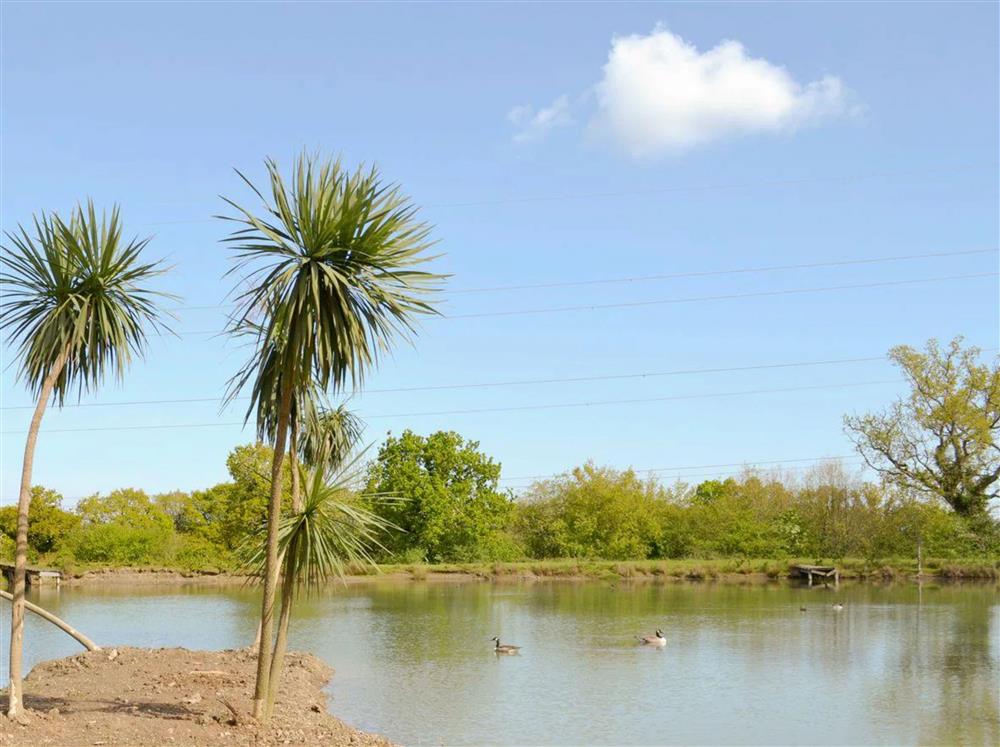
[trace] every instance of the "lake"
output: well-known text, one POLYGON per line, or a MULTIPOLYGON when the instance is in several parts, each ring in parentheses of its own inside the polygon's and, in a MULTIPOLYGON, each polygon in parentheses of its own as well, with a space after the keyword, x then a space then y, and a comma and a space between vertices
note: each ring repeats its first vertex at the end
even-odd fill
MULTIPOLYGON (((772 584, 745 585, 632 582, 376 582, 342 588, 301 602, 292 625, 291 647, 316 653, 337 670, 329 688, 329 710, 351 724, 408 745, 871 744, 1000 744, 1000 594, 996 585, 842 585, 839 590, 772 584), (634 636, 663 628, 668 644, 660 650, 638 645, 634 636), (519 656, 495 657, 490 637, 522 646, 519 656)), ((259 601, 254 589, 184 586, 121 590, 89 586, 32 590, 30 597, 104 645, 167 646, 219 649, 247 645, 254 637, 259 601)), ((28 613, 27 664, 80 651, 74 641, 28 613)), ((4 660, 9 628, 4 627, 4 660)))

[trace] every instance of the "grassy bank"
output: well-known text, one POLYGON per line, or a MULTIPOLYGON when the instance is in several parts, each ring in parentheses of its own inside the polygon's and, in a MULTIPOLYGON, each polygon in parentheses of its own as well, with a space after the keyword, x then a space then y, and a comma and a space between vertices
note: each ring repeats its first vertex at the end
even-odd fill
MULTIPOLYGON (((786 579, 793 564, 836 565, 842 579, 881 581, 917 579, 918 571, 915 559, 842 559, 838 560, 809 558, 787 559, 762 558, 761 559, 724 559, 688 559, 625 561, 562 559, 498 563, 408 564, 383 564, 377 567, 363 566, 350 568, 350 575, 356 579, 384 577, 396 579, 425 580, 459 580, 465 578, 494 579, 657 580, 720 581, 786 579)), ((138 581, 198 581, 204 583, 224 583, 247 580, 228 569, 214 568, 195 569, 164 566, 111 566, 93 564, 66 569, 67 578, 83 581, 115 577, 138 581)), ((954 579, 1000 580, 1000 559, 928 559, 923 562, 923 578, 954 579)))
MULTIPOLYGON (((437 574, 468 574, 488 578, 519 577, 559 578, 722 580, 743 577, 764 577, 777 580, 788 577, 791 566, 798 563, 834 565, 840 569, 841 578, 883 580, 915 578, 918 574, 916 560, 898 559, 871 561, 858 559, 824 560, 804 559, 683 559, 648 561, 555 560, 497 563, 383 565, 379 569, 385 573, 405 572, 418 579, 437 574)), ((1000 561, 926 559, 923 564, 923 576, 940 578, 1000 580, 1000 561)))

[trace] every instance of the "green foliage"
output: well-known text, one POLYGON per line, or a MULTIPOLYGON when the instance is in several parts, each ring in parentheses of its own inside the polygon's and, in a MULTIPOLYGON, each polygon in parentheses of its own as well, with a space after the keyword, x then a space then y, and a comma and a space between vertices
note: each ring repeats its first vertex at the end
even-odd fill
POLYGON ((143 353, 146 341, 146 325, 163 328, 156 302, 166 295, 147 288, 148 282, 165 271, 160 262, 143 262, 141 257, 149 239, 123 240, 119 208, 99 217, 92 201, 73 210, 67 223, 56 214, 35 217, 33 233, 19 225, 17 232, 6 233, 9 243, 0 257, 5 299, 0 315, 0 327, 11 330, 10 339, 18 344, 21 374, 36 394, 50 370, 65 356, 65 363, 54 385, 54 398, 62 404, 70 388, 92 389, 102 381, 109 367, 120 380, 134 355, 143 353))
POLYGON ((81 520, 81 530, 76 542, 75 555, 79 561, 132 565, 156 563, 165 559, 174 531, 174 524, 169 514, 140 490, 128 488, 114 491, 105 497, 97 495, 82 500, 76 508, 81 520))
POLYGON ((631 471, 619 471, 587 464, 564 476, 536 484, 529 499, 523 507, 519 523, 529 552, 534 557, 560 557, 621 559, 650 557, 657 543, 660 527, 660 509, 664 503, 665 492, 654 481, 642 481, 631 471))
POLYGON ((458 433, 439 431, 425 438, 407 430, 398 439, 390 435, 368 470, 366 494, 395 496, 400 499, 374 508, 380 515, 404 531, 393 532, 384 544, 394 553, 404 553, 419 547, 430 562, 491 560, 518 554, 509 537, 504 535, 513 507, 511 497, 498 490, 501 465, 479 451, 479 442, 465 441, 458 433))
MULTIPOLYGON (((41 555, 54 552, 71 541, 81 522, 77 515, 61 508, 62 496, 55 491, 39 486, 33 486, 31 503, 29 513, 29 531, 28 536, 29 554, 34 561, 41 555)), ((13 505, 0 507, 0 532, 13 542, 16 538, 17 514, 17 507, 13 505)), ((9 556, 13 558, 13 550, 9 556)))
MULTIPOLYGON (((232 451, 227 459, 227 467, 233 482, 213 497, 222 499, 221 514, 219 518, 219 531, 222 544, 229 549, 234 549, 241 543, 247 534, 258 529, 266 521, 271 485, 271 466, 273 458, 273 450, 261 442, 237 447, 232 451)), ((284 511, 290 507, 291 500, 290 493, 289 466, 287 460, 282 467, 282 506, 284 511)))
POLYGON ((325 161, 304 154, 296 160, 290 185, 285 183, 275 160, 266 160, 270 201, 246 177, 242 177, 264 204, 260 215, 226 199, 237 214, 229 219, 240 226, 227 240, 235 246, 237 264, 233 271, 243 276, 230 329, 234 334, 254 337, 252 357, 231 382, 230 396, 250 386, 248 418, 255 414, 260 439, 275 434, 279 403, 283 392, 296 396, 313 387, 321 391, 342 388, 348 381, 358 385, 395 338, 412 334, 415 316, 435 312, 426 298, 435 291, 442 277, 416 269, 431 259, 430 225, 415 220, 416 209, 395 185, 384 184, 376 168, 347 171, 339 160, 325 161))
MULTIPOLYGON (((375 565, 375 552, 384 549, 380 540, 394 526, 382 517, 362 506, 350 490, 351 477, 341 474, 328 481, 323 470, 301 471, 303 507, 301 511, 291 513, 283 517, 279 530, 278 543, 284 578, 293 580, 293 588, 315 589, 332 578, 342 579, 353 565, 375 565)), ((248 537, 241 549, 243 568, 259 577, 265 573, 265 553, 264 532, 263 527, 248 537)))
MULTIPOLYGON (((537 483, 516 502, 498 488, 500 466, 479 450, 479 445, 448 431, 421 437, 408 431, 398 438, 389 437, 367 469, 365 490, 342 477, 316 483, 311 474, 302 492, 324 494, 324 506, 346 504, 359 512, 370 511, 382 522, 397 525, 366 546, 382 558, 411 567, 426 563, 506 563, 530 559, 575 558, 578 562, 719 560, 730 565, 711 566, 711 572, 750 572, 749 559, 832 559, 845 564, 856 561, 871 572, 901 558, 916 559, 917 551, 958 572, 971 560, 1000 561, 1000 523, 986 514, 963 517, 942 502, 890 485, 867 484, 835 462, 818 466, 798 481, 753 471, 722 481, 667 487, 622 471, 586 464, 558 478, 537 483)), ((31 560, 65 568, 89 563, 168 566, 190 569, 232 569, 237 549, 258 542, 266 514, 272 450, 260 443, 235 447, 227 461, 232 481, 190 493, 175 491, 150 498, 140 490, 124 489, 82 500, 73 512, 62 508, 59 494, 39 486, 33 487, 29 540, 31 560)), ((16 526, 16 508, 0 507, 0 553, 11 557, 16 526)), ((286 530, 291 500, 286 479, 284 499, 286 530)), ((770 565, 767 572, 781 572, 781 562, 770 565)), ((338 508, 333 515, 348 516, 338 508)))
POLYGON ((1000 496, 1000 367, 996 361, 990 366, 978 362, 980 350, 973 348, 962 349, 960 336, 942 351, 935 340, 929 340, 924 354, 906 346, 893 347, 888 356, 902 371, 911 387, 910 396, 896 402, 885 412, 845 418, 845 427, 867 462, 898 487, 943 499, 960 515, 969 516, 985 514, 988 500, 1000 496))

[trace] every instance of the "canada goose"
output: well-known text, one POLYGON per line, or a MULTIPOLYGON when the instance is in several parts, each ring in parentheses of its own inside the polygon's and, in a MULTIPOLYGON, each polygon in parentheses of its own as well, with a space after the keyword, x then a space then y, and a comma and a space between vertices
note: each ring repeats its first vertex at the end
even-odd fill
POLYGON ((500 640, 498 636, 494 636, 491 640, 495 642, 495 646, 494 650, 496 654, 516 654, 520 651, 520 646, 505 644, 501 644, 500 640))
POLYGON ((664 646, 666 643, 665 637, 660 629, 656 629, 655 635, 650 636, 650 635, 638 637, 639 642, 644 645, 664 646))
POLYGON ((844 609, 844 607, 843 603, 837 602, 832 605, 832 609, 836 611, 840 611, 844 609))
POLYGON ((807 610, 807 608, 803 606, 800 606, 799 610, 801 611, 799 612, 806 612, 807 610))

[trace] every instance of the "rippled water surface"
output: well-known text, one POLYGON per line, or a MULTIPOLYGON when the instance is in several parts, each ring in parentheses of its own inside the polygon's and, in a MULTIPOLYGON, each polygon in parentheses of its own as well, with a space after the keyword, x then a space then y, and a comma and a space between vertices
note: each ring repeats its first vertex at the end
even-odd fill
MULTIPOLYGON (((331 710, 346 721, 404 744, 576 745, 591 744, 1000 744, 1000 597, 997 586, 843 586, 839 591, 796 587, 585 582, 505 583, 379 582, 335 591, 303 602, 293 623, 292 646, 318 654, 337 670, 329 688, 331 710), (661 651, 636 645, 635 634, 664 629, 669 643, 661 651), (492 635, 523 647, 520 656, 498 658, 491 653, 492 635), (831 607, 836 599, 846 604, 839 613, 831 607)), ((223 649, 246 644, 253 638, 259 606, 257 592, 241 588, 154 587, 133 590, 91 588, 38 589, 31 597, 102 643, 223 649)), ((28 663, 77 651, 69 638, 28 614, 28 663)))

